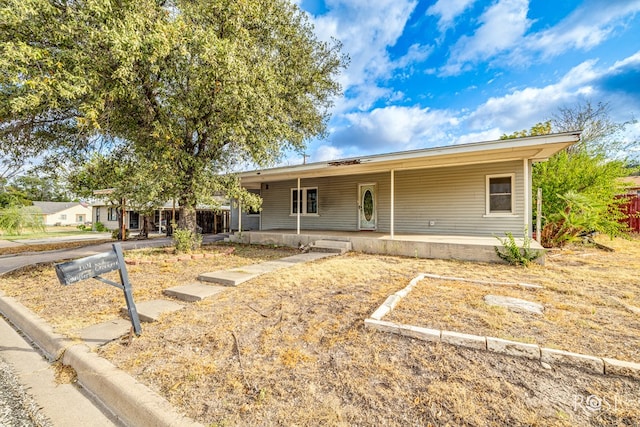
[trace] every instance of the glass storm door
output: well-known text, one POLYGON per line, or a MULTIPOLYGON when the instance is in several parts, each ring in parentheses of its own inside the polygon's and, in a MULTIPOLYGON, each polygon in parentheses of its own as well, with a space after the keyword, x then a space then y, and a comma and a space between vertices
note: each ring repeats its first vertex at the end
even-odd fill
POLYGON ((359 230, 375 230, 376 228, 377 217, 376 208, 376 184, 359 184, 359 230))

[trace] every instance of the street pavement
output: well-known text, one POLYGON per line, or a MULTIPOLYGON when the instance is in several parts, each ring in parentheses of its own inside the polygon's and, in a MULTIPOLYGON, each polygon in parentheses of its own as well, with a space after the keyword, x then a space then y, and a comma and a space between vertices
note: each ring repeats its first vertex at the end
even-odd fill
MULTIPOLYGON (((10 325, 9 321, 0 315, 0 426, 14 427, 85 426, 116 426, 123 425, 114 416, 103 409, 79 387, 72 384, 59 383, 56 379, 56 373, 54 368, 37 349, 10 325)), ((113 243, 104 243, 77 248, 42 252, 33 252, 10 255, 0 257, 0 276, 14 270, 33 264, 49 263, 83 257, 110 250, 113 243)), ((157 237, 152 239, 120 242, 124 250, 152 247, 172 246, 172 238, 157 237)), ((227 235, 205 235, 203 241, 207 243, 222 240, 227 235)), ((52 239, 39 239, 38 243, 51 243, 52 239)))

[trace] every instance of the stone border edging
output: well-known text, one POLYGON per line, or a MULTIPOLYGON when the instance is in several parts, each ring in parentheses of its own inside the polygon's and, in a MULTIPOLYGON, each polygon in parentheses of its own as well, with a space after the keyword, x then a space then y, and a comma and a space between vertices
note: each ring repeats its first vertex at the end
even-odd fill
POLYGON ((79 383, 91 396, 127 425, 175 427, 182 426, 203 426, 185 416, 178 413, 167 400, 105 359, 92 352, 85 344, 76 342, 54 332, 51 326, 12 297, 8 297, 0 290, 0 311, 12 324, 29 338, 50 360, 58 360, 76 370, 79 383))
MULTIPOLYGON (((365 327, 425 341, 438 342, 480 350, 484 350, 516 357, 522 357, 548 364, 554 363, 571 365, 595 373, 605 375, 619 375, 640 379, 640 363, 630 362, 615 359, 599 357, 555 349, 541 347, 538 345, 506 340, 497 337, 481 336, 395 323, 381 320, 383 316, 390 312, 418 283, 426 277, 449 280, 459 280, 458 278, 426 274, 421 274, 411 280, 408 286, 390 296, 369 318, 364 321, 365 327)), ((524 286, 522 284, 516 284, 498 283, 502 285, 524 286)), ((472 281, 488 284, 491 282, 479 281, 472 281)), ((462 281, 471 281, 466 278, 462 281)))

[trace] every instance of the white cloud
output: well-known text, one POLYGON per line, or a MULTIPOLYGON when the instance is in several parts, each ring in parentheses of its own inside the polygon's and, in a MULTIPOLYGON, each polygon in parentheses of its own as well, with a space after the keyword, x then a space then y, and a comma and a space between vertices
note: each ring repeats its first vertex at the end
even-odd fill
POLYGON ((623 19, 632 15, 640 10, 640 0, 589 0, 575 10, 558 24, 546 30, 527 36, 524 45, 525 50, 537 51, 541 53, 543 57, 550 57, 559 55, 571 49, 578 49, 587 50, 600 44, 604 41, 613 33, 617 26, 623 24, 623 19))
POLYGON ((350 146, 364 148, 370 151, 383 152, 397 151, 449 143, 447 131, 458 124, 458 119, 450 112, 446 110, 432 110, 428 108, 391 106, 383 108, 378 108, 366 113, 351 113, 345 115, 349 124, 333 135, 333 143, 340 146, 350 146))
POLYGON ((438 22, 438 30, 442 33, 446 32, 447 29, 454 27, 454 20, 475 2, 475 0, 438 0, 434 5, 430 6, 426 13, 433 16, 438 15, 440 16, 438 22))
POLYGON ((630 119, 629 114, 640 107, 640 101, 627 95, 621 95, 615 92, 616 86, 610 81, 627 72, 634 79, 640 68, 640 52, 617 62, 609 67, 598 67, 598 61, 594 60, 585 61, 570 70, 555 83, 541 87, 529 87, 514 91, 501 97, 491 97, 463 119, 463 123, 470 131, 482 131, 500 128, 502 133, 510 133, 517 130, 528 129, 536 123, 547 119, 562 106, 572 105, 586 99, 597 100, 610 103, 612 108, 612 118, 616 121, 626 121, 630 119))
POLYGON ((412 45, 403 57, 393 60, 389 57, 388 48, 396 45, 417 3, 417 0, 380 0, 373 2, 366 0, 327 0, 326 5, 329 11, 324 15, 312 18, 319 38, 325 40, 334 37, 343 43, 343 52, 350 56, 350 65, 338 79, 347 95, 344 99, 336 101, 335 114, 355 109, 366 110, 381 98, 390 97, 394 90, 384 87, 384 81, 393 76, 396 71, 409 68, 414 64, 425 60, 431 53, 433 47, 417 44, 412 45))
POLYGON ((582 95, 588 95, 593 92, 590 84, 598 75, 594 68, 596 61, 586 61, 570 70, 565 76, 557 82, 543 87, 528 87, 524 89, 514 91, 504 96, 490 98, 469 115, 465 120, 469 129, 476 131, 490 129, 496 127, 503 129, 506 133, 529 128, 535 123, 546 120, 558 106, 569 103, 573 103, 582 95))
POLYGON ((339 148, 333 146, 327 145, 320 145, 314 152, 310 160, 310 161, 315 162, 335 160, 339 159, 344 157, 343 150, 339 148))
POLYGON ((479 19, 480 25, 472 36, 462 36, 452 48, 449 61, 441 70, 443 75, 455 75, 465 70, 465 67, 493 57, 515 46, 523 37, 532 22, 527 19, 528 5, 528 0, 501 0, 485 10, 479 19))
POLYGON ((601 44, 614 34, 616 29, 625 24, 625 19, 640 11, 640 0, 588 0, 556 25, 538 32, 526 34, 534 21, 527 18, 529 0, 501 0, 486 9, 479 19, 480 25, 472 35, 461 37, 451 49, 449 61, 439 72, 443 75, 457 75, 469 69, 474 65, 484 61, 495 63, 501 61, 509 65, 525 65, 536 58, 548 59, 574 49, 588 50, 601 44))

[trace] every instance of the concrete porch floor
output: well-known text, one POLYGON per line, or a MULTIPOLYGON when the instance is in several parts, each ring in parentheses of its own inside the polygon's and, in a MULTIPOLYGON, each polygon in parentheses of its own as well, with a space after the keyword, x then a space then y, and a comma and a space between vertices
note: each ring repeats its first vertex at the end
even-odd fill
MULTIPOLYGON (((247 231, 237 232, 230 236, 229 241, 250 244, 277 245, 296 247, 309 244, 318 240, 350 241, 354 251, 375 254, 383 254, 436 259, 449 259, 488 262, 504 262, 495 254, 495 246, 502 246, 496 237, 480 236, 404 234, 395 234, 393 240, 388 233, 360 231, 301 230, 299 235, 295 230, 265 230, 263 231, 247 231)), ((544 252, 544 248, 535 241, 531 241, 530 247, 543 252, 538 262, 544 263, 544 252)), ((516 242, 522 247, 523 238, 516 238, 516 242)))

